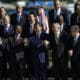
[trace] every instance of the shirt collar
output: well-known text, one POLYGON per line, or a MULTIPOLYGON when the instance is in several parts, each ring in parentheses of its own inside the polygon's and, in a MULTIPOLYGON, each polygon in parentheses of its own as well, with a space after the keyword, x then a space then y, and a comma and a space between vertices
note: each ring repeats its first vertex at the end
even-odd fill
POLYGON ((17 36, 16 34, 16 37, 20 37, 21 35, 21 34, 20 32, 17 36))
POLYGON ((60 31, 58 31, 56 35, 55 33, 56 37, 58 37, 60 36, 60 31))
POLYGON ((6 28, 9 29, 10 25, 11 24, 6 24, 6 28))
POLYGON ((16 14, 20 16, 23 14, 21 13, 16 14))
POLYGON ((78 39, 80 35, 79 33, 75 36, 77 37, 74 37, 75 40, 79 40, 78 39))

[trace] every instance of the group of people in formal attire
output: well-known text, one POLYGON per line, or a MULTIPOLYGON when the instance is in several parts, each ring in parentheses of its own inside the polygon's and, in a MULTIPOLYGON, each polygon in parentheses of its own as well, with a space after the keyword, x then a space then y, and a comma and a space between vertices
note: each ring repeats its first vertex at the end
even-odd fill
POLYGON ((0 80, 6 80, 7 76, 7 70, 9 67, 10 72, 10 76, 11 80, 23 80, 26 70, 25 70, 27 67, 28 74, 32 74, 34 79, 35 80, 48 80, 47 69, 48 64, 49 66, 49 51, 47 50, 51 50, 52 53, 51 54, 53 67, 54 69, 54 76, 55 80, 67 80, 67 70, 69 58, 71 61, 72 75, 72 79, 75 80, 80 80, 80 39, 80 2, 76 2, 75 5, 74 9, 74 13, 72 13, 68 10, 64 8, 61 7, 61 3, 60 0, 54 0, 54 9, 50 10, 48 16, 45 15, 45 11, 43 7, 39 6, 36 7, 36 11, 34 12, 30 12, 29 14, 25 14, 23 10, 23 8, 19 3, 16 7, 16 11, 14 14, 8 15, 6 9, 3 7, 0 8, 0 80), (7 67, 8 65, 8 68, 7 67))

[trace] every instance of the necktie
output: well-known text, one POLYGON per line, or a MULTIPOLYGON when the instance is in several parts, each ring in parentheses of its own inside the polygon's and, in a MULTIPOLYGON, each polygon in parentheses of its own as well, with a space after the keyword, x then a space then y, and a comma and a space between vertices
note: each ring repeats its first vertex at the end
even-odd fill
POLYGON ((58 38, 56 34, 55 38, 56 44, 59 45, 59 36, 58 38))
POLYGON ((37 34, 36 37, 36 46, 40 45, 39 44, 39 34, 37 34))
POLYGON ((20 21, 21 16, 19 14, 17 17, 18 24, 20 21))
POLYGON ((19 39, 16 35, 16 42, 15 40, 16 46, 19 42, 19 39))
POLYGON ((77 42, 76 38, 74 38, 73 42, 73 46, 75 46, 77 42))

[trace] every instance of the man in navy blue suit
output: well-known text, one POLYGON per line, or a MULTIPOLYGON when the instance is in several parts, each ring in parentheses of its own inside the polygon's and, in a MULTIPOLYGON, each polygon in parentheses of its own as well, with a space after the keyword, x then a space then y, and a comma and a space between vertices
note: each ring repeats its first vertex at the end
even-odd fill
POLYGON ((23 11, 23 6, 19 4, 17 4, 16 9, 16 13, 12 14, 11 17, 11 23, 13 26, 20 25, 21 25, 21 26, 23 29, 24 34, 26 32, 26 28, 28 23, 28 17, 23 11))
POLYGON ((42 32, 42 24, 38 22, 39 23, 35 23, 34 28, 34 32, 30 38, 29 36, 29 42, 30 52, 30 56, 31 64, 33 71, 35 79, 36 80, 47 80, 46 73, 47 61, 48 57, 46 45, 45 43, 47 42, 45 41, 47 38, 47 34, 43 33, 42 32))
POLYGON ((54 0, 54 9, 50 10, 48 14, 49 16, 49 23, 51 27, 53 22, 54 24, 57 20, 57 15, 58 17, 61 13, 64 17, 64 19, 67 25, 69 26, 70 24, 70 16, 71 12, 66 9, 62 8, 61 9, 61 4, 59 0, 54 0))
POLYGON ((69 41, 68 45, 69 43, 69 49, 68 53, 71 58, 72 74, 72 76, 73 80, 79 80, 80 78, 80 61, 79 63, 80 57, 80 33, 79 32, 80 30, 78 25, 75 25, 71 27, 71 33, 72 37, 70 37, 69 41))

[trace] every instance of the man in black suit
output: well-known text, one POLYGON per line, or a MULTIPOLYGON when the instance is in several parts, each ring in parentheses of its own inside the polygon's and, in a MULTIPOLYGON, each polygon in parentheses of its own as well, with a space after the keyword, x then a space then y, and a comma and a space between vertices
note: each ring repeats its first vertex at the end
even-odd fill
POLYGON ((23 37, 24 37, 22 31, 22 27, 19 25, 17 25, 15 31, 15 35, 13 37, 9 37, 8 41, 8 45, 9 47, 10 53, 9 57, 11 61, 10 65, 11 67, 11 79, 14 80, 23 80, 24 74, 25 65, 24 62, 24 50, 23 37))
POLYGON ((49 36, 49 39, 52 50, 52 59, 53 65, 55 72, 55 80, 60 80, 60 76, 62 79, 63 80, 67 80, 66 72, 67 66, 67 45, 68 37, 66 33, 67 32, 62 31, 64 32, 60 32, 60 24, 58 23, 54 23, 52 26, 52 32, 49 36))
POLYGON ((80 27, 80 2, 76 2, 78 3, 75 3, 75 7, 74 8, 75 12, 71 15, 71 26, 75 25, 79 25, 80 27))
POLYGON ((6 15, 4 18, 4 24, 5 25, 1 26, 0 30, 1 30, 0 34, 3 38, 7 38, 6 39, 14 34, 14 30, 13 27, 10 22, 10 16, 6 15))
POLYGON ((68 26, 70 25, 70 13, 71 15, 70 11, 69 11, 66 9, 61 8, 61 4, 59 0, 54 0, 54 9, 50 10, 48 14, 49 16, 49 23, 51 27, 53 22, 54 23, 55 23, 57 19, 57 15, 58 17, 61 13, 64 17, 65 21, 68 26))
POLYGON ((5 70, 6 66, 4 65, 6 65, 5 60, 5 55, 7 52, 7 47, 5 43, 3 41, 1 37, 0 38, 0 80, 4 80, 5 76, 6 78, 5 73, 6 73, 5 70))
MULTIPOLYGON (((7 63, 10 64, 11 59, 10 61, 9 58, 9 54, 10 56, 8 45, 7 43, 8 43, 8 39, 14 35, 14 31, 13 27, 10 23, 10 18, 7 14, 4 18, 4 24, 5 25, 1 26, 0 31, 0 35, 2 38, 4 43, 6 43, 7 45, 6 50, 7 48, 6 54, 3 56, 5 57, 4 61, 5 67, 4 66, 5 70, 5 74, 4 74, 6 78, 7 76, 7 63)), ((10 66, 11 65, 9 65, 9 66, 10 66)))
POLYGON ((34 25, 36 22, 36 16, 34 12, 30 12, 28 16, 28 21, 29 21, 26 32, 28 34, 26 34, 28 38, 31 34, 35 33, 34 32, 34 25))
POLYGON ((60 32, 66 31, 68 34, 69 30, 68 28, 69 28, 66 24, 64 20, 64 19, 63 15, 60 15, 57 17, 57 21, 60 25, 60 32))
POLYGON ((36 33, 32 34, 32 35, 29 39, 30 55, 30 58, 31 64, 33 71, 35 79, 36 80, 47 80, 46 73, 47 62, 48 56, 47 57, 48 53, 47 55, 47 49, 45 43, 46 38, 47 40, 47 34, 43 33, 42 32, 42 27, 41 23, 37 22, 39 23, 35 23, 34 28, 34 32, 36 33))
POLYGON ((80 78, 80 61, 79 63, 80 55, 80 33, 79 32, 80 30, 78 25, 75 25, 71 27, 71 33, 72 37, 70 37, 69 41, 68 45, 69 43, 69 50, 68 53, 70 58, 71 56, 71 60, 72 72, 72 76, 73 80, 79 80, 80 78))
POLYGON ((23 27, 23 31, 25 34, 26 30, 26 29, 28 21, 28 16, 24 13, 23 12, 23 8, 19 3, 16 7, 16 13, 12 14, 11 17, 11 23, 13 26, 20 25, 23 27))

